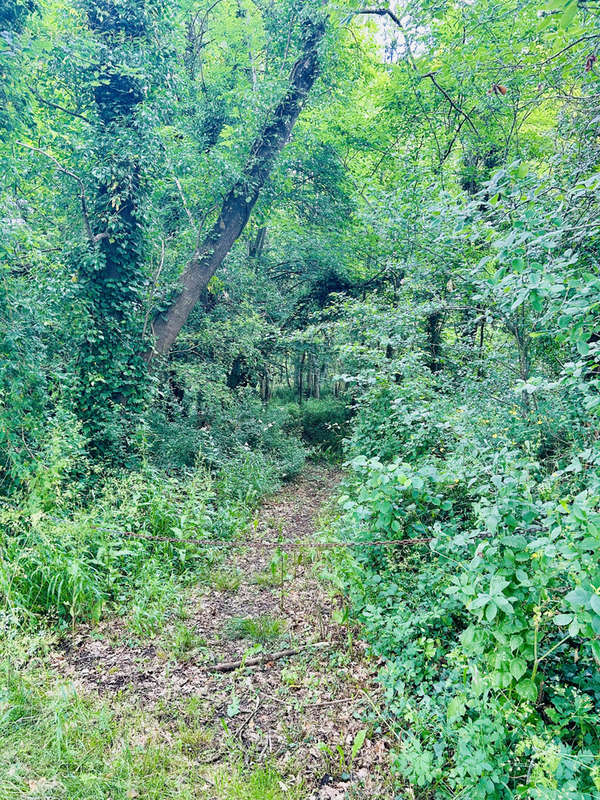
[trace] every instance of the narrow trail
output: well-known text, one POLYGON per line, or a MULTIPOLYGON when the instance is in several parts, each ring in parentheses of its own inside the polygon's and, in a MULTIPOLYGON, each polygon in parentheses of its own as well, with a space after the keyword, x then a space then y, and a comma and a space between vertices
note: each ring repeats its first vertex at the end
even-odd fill
POLYGON ((53 658, 55 667, 72 679, 81 691, 100 693, 116 707, 123 701, 154 709, 162 724, 184 717, 184 705, 192 701, 207 733, 198 747, 198 761, 206 765, 209 783, 212 767, 240 755, 248 766, 270 762, 288 779, 306 787, 306 797, 333 800, 345 798, 388 798, 389 744, 383 734, 377 734, 377 717, 373 707, 379 690, 374 681, 377 666, 367 658, 365 645, 345 626, 338 622, 340 605, 319 577, 321 555, 316 550, 294 550, 283 557, 263 547, 252 548, 253 542, 310 540, 315 534, 318 516, 331 498, 339 481, 338 472, 311 465, 300 477, 263 503, 253 524, 217 571, 217 579, 188 592, 179 620, 172 620, 154 640, 133 644, 124 620, 113 618, 92 629, 80 629, 53 658), (214 672, 215 665, 252 658, 260 654, 265 662, 224 672, 214 672), (351 754, 358 733, 366 728, 370 732, 353 759, 351 754), (285 657, 272 657, 288 649, 301 651, 285 657))

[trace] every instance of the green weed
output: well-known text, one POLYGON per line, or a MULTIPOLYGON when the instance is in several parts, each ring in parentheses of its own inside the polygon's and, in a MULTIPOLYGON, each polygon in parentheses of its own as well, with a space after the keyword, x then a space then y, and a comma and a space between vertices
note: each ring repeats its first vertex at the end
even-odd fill
POLYGON ((234 617, 229 620, 225 629, 225 637, 231 639, 248 639, 261 644, 278 639, 285 633, 286 627, 285 621, 279 618, 275 618, 268 615, 265 615, 254 618, 250 617, 234 617))
POLYGON ((208 582, 211 587, 218 591, 227 592, 236 592, 241 584, 242 578, 242 572, 238 569, 222 569, 211 572, 208 578, 208 582))

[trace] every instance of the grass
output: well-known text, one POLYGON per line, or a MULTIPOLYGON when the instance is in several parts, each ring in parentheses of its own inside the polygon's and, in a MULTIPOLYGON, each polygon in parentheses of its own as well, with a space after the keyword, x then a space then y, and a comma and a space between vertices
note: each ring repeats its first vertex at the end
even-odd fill
POLYGON ((278 639, 285 633, 286 628, 286 624, 284 620, 266 615, 258 617, 234 617, 229 620, 225 629, 225 636, 230 639, 249 639, 261 644, 278 639))
POLYGON ((223 569, 213 571, 209 577, 209 583, 212 588, 218 591, 228 592, 232 593, 237 591, 242 581, 242 572, 238 569, 223 569))
POLYGON ((288 571, 284 572, 283 576, 279 573, 271 568, 268 568, 263 571, 253 575, 251 581, 252 583, 261 587, 280 587, 283 581, 284 585, 293 576, 288 571))
POLYGON ((198 635, 193 629, 188 627, 183 622, 178 622, 168 633, 165 644, 165 650, 178 661, 187 661, 200 651, 206 650, 207 646, 206 639, 198 635))
POLYGON ((282 776, 269 765, 258 768, 246 768, 235 752, 226 755, 221 766, 207 766, 199 763, 198 753, 213 741, 214 732, 203 723, 199 708, 189 704, 182 717, 178 708, 170 718, 126 704, 121 697, 117 714, 107 702, 77 693, 72 685, 57 677, 45 667, 20 667, 5 660, 0 663, 0 800, 23 798, 51 800, 175 800, 299 800, 308 795, 301 787, 284 785, 282 776))

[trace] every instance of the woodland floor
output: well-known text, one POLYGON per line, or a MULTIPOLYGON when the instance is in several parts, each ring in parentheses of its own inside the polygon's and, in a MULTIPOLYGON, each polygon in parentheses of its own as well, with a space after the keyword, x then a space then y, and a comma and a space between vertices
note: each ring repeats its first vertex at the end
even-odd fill
POLYGON ((334 470, 311 465, 300 477, 263 503, 255 520, 207 583, 188 591, 177 613, 154 639, 133 640, 125 620, 115 618, 89 629, 80 629, 51 654, 54 668, 73 681, 78 691, 99 695, 118 713, 123 704, 142 707, 147 718, 139 744, 184 739, 197 761, 207 767, 202 773, 206 798, 218 797, 217 783, 230 760, 242 761, 244 770, 268 764, 278 771, 284 796, 304 797, 325 800, 388 798, 395 796, 389 785, 389 742, 379 726, 377 710, 378 687, 373 679, 378 668, 353 630, 337 621, 341 604, 321 578, 323 563, 317 549, 289 548, 289 542, 312 540, 320 516, 330 501, 340 477, 334 470), (217 664, 255 657, 267 653, 262 663, 219 673, 211 669, 217 664), (263 541, 288 543, 288 556, 274 560, 274 550, 260 546, 263 541), (358 732, 367 728, 367 738, 353 758, 352 749, 358 732), (282 659, 271 656, 284 650, 304 648, 282 659))

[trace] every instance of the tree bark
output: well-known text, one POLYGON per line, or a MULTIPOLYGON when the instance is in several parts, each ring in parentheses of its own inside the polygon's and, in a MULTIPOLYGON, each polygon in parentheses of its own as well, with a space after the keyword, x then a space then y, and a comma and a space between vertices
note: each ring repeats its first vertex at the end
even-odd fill
POLYGON ((153 346, 146 356, 148 362, 156 355, 168 352, 199 298, 201 292, 221 264, 244 229, 261 190, 269 176, 278 155, 288 140, 294 125, 319 72, 319 46, 325 31, 325 21, 312 19, 305 22, 302 51, 291 71, 288 89, 254 142, 240 178, 225 197, 218 219, 202 243, 198 246, 181 277, 181 288, 169 308, 155 317, 152 326, 154 337, 153 346))

